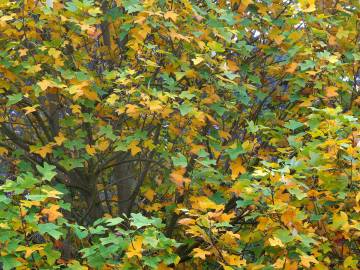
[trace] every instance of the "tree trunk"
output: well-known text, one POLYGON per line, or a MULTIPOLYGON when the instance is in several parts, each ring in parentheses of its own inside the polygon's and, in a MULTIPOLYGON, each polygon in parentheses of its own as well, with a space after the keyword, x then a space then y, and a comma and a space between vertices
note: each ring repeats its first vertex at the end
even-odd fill
POLYGON ((120 215, 125 214, 129 206, 130 202, 130 198, 134 189, 136 185, 136 177, 134 173, 134 163, 125 163, 120 165, 119 165, 114 168, 113 180, 116 184, 117 189, 118 205, 118 214, 120 215))

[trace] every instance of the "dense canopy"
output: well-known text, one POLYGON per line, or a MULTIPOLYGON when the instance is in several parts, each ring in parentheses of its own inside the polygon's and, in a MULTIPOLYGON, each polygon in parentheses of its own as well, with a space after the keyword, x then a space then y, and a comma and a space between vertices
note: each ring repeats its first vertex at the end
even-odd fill
POLYGON ((359 269, 360 243, 360 143, 359 0, 216 0, 0 0, 0 268, 5 269, 202 269, 206 270, 257 269, 359 269))

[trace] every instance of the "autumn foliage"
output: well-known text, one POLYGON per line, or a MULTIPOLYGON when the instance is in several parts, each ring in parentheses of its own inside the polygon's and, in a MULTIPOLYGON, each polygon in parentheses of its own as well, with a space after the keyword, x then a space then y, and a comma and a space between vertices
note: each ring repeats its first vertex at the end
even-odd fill
POLYGON ((359 0, 178 0, 0 0, 0 269, 157 269, 202 269, 206 270, 269 269, 359 269, 360 243, 360 143, 359 0))

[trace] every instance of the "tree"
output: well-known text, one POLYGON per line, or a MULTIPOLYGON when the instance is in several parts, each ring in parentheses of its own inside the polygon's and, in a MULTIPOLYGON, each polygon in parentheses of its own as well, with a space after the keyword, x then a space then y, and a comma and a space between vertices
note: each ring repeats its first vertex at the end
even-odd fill
POLYGON ((0 156, 8 167, 7 180, 0 188, 0 241, 3 252, 0 259, 5 269, 22 266, 35 269, 64 265, 70 269, 103 268, 136 269, 243 269, 306 269, 357 269, 359 251, 359 122, 359 66, 358 1, 273 0, 246 1, 86 0, 22 1, 0 1, 1 86, 0 156))

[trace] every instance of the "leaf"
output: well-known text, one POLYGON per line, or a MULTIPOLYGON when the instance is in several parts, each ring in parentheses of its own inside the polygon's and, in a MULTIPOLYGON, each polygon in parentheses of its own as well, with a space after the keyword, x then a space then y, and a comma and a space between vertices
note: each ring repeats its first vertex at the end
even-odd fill
POLYGON ((166 19, 170 19, 169 18, 174 22, 176 22, 178 15, 178 14, 171 10, 172 11, 168 11, 164 14, 164 18, 166 19))
POLYGON ((305 255, 301 255, 303 256, 300 256, 301 262, 301 264, 305 267, 309 268, 311 266, 310 263, 318 264, 318 262, 314 256, 305 255))
POLYGON ((86 145, 85 149, 87 153, 91 156, 95 155, 96 151, 95 147, 88 144, 89 145, 86 145))
POLYGON ((199 64, 205 60, 201 57, 199 56, 197 56, 197 57, 192 59, 193 62, 195 66, 199 64))
POLYGON ((66 139, 63 133, 59 132, 57 136, 55 137, 54 138, 55 141, 58 146, 62 145, 63 143, 66 139))
POLYGON ((141 148, 137 146, 139 142, 135 140, 136 141, 133 141, 129 144, 128 149, 129 147, 132 156, 134 156, 138 153, 141 152, 141 148))
POLYGON ((64 216, 58 211, 60 208, 60 206, 58 205, 53 205, 49 208, 46 208, 41 211, 42 214, 48 216, 48 220, 49 222, 53 222, 57 220, 58 218, 64 216))
POLYGON ((104 222, 106 222, 108 226, 115 226, 123 222, 124 220, 124 219, 120 217, 115 217, 117 218, 106 219, 106 221, 104 222))
POLYGON ((142 250, 143 237, 141 236, 136 236, 134 241, 131 241, 131 242, 127 250, 126 254, 128 258, 132 258, 132 257, 136 256, 141 259, 142 258, 142 254, 143 248, 142 250))
MULTIPOLYGON (((109 146, 109 141, 105 139, 106 140, 101 140, 97 145, 97 149, 103 152, 107 150, 109 146)), ((92 153, 91 147, 93 147, 89 145, 90 149, 89 147, 90 153, 92 153)))
POLYGON ((203 260, 204 260, 207 258, 205 257, 211 255, 211 252, 204 250, 200 248, 195 248, 194 247, 193 252, 195 258, 199 258, 203 260))
POLYGON ((43 224, 38 224, 39 232, 43 234, 47 233, 48 234, 57 240, 61 238, 60 237, 64 234, 63 233, 59 231, 58 232, 59 226, 54 224, 55 223, 47 223, 43 224))
POLYGON ((184 184, 187 184, 191 182, 191 180, 190 179, 183 176, 185 172, 185 168, 181 168, 181 169, 176 170, 171 173, 170 176, 171 181, 177 185, 179 187, 183 187, 184 184))
POLYGON ((299 0, 300 5, 300 9, 304 12, 312 12, 316 10, 315 1, 316 0, 299 0))
POLYGON ((187 165, 187 161, 186 157, 183 154, 179 153, 178 152, 177 157, 172 157, 172 160, 175 167, 184 167, 184 169, 187 165))
POLYGON ((294 120, 288 120, 290 121, 283 126, 285 127, 292 130, 296 130, 298 128, 303 126, 304 124, 294 120))
POLYGON ((5 147, 0 147, 0 156, 5 155, 9 152, 8 151, 5 147))
POLYGON ((134 214, 136 213, 132 213, 131 215, 132 225, 136 226, 138 228, 145 227, 143 226, 148 226, 152 225, 152 221, 146 217, 144 216, 140 213, 134 214))
POLYGON ((36 165, 37 170, 43 175, 42 180, 50 181, 55 177, 57 173, 54 171, 56 168, 55 166, 51 165, 46 162, 44 162, 42 168, 40 165, 36 165))
POLYGON ((345 259, 343 264, 345 269, 348 268, 353 269, 357 269, 358 261, 357 259, 353 258, 353 256, 347 256, 349 257, 345 257, 347 258, 345 259))
POLYGON ((18 261, 16 257, 12 255, 2 255, 0 258, 0 263, 1 261, 3 265, 2 266, 4 270, 11 270, 17 267, 22 265, 20 261, 18 261))
POLYGON ((271 238, 268 239, 271 246, 274 246, 285 247, 285 246, 279 238, 275 237, 271 238))
POLYGON ((7 96, 8 100, 6 104, 6 106, 11 106, 17 103, 23 99, 23 95, 20 93, 16 93, 18 94, 15 94, 7 96))
POLYGON ((43 158, 45 158, 47 155, 52 153, 52 145, 50 144, 48 144, 44 146, 39 148, 32 146, 30 146, 30 151, 31 153, 35 153, 39 155, 43 158))
POLYGON ((326 96, 330 98, 333 97, 338 96, 337 89, 338 91, 338 88, 334 86, 330 86, 325 89, 326 92, 326 96))
POLYGON ((207 46, 212 50, 216 52, 224 52, 225 50, 222 45, 222 44, 219 43, 213 40, 213 41, 208 42, 207 46))
POLYGON ((234 148, 231 148, 226 150, 226 151, 229 155, 231 160, 235 160, 240 154, 243 154, 247 152, 243 149, 242 145, 238 145, 234 148))
POLYGON ((38 103, 37 105, 31 106, 27 106, 22 109, 25 111, 25 115, 27 115, 33 112, 35 112, 37 107, 39 107, 38 103))
POLYGON ((235 180, 241 172, 241 174, 242 174, 246 172, 246 170, 242 163, 242 159, 241 158, 237 158, 236 160, 230 162, 230 168, 232 173, 231 175, 231 179, 235 180))
POLYGON ((61 53, 61 51, 57 50, 54 48, 50 48, 48 52, 49 55, 56 59, 60 57, 61 53))
POLYGON ((183 116, 185 116, 193 110, 193 109, 192 105, 185 103, 184 103, 179 106, 180 114, 183 116))
POLYGON ((48 88, 54 86, 54 83, 52 81, 45 79, 37 83, 41 90, 44 91, 48 88))

